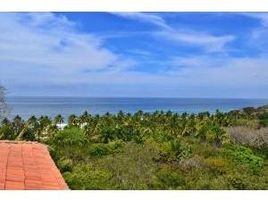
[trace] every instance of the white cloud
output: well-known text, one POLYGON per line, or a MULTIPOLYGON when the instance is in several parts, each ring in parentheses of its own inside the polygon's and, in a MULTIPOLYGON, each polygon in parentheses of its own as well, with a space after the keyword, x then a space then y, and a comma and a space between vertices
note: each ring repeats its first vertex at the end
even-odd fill
POLYGON ((267 45, 268 45, 267 35, 268 33, 268 13, 242 13, 238 15, 240 15, 248 17, 256 20, 259 21, 260 25, 252 29, 250 33, 250 37, 249 37, 247 42, 249 46, 256 49, 256 51, 259 51, 263 53, 268 53, 267 45))
POLYGON ((159 36, 163 39, 169 40, 173 42, 179 43, 184 43, 192 45, 195 45, 203 47, 206 51, 211 52, 224 52, 226 44, 234 40, 234 36, 231 35, 215 36, 207 33, 194 31, 190 30, 183 30, 179 28, 175 28, 169 25, 161 16, 156 14, 140 13, 130 13, 125 12, 120 13, 111 13, 118 16, 129 19, 133 20, 137 20, 145 23, 149 23, 155 25, 163 30, 156 32, 152 33, 154 34, 152 35, 159 36))
POLYGON ((206 68, 215 67, 219 67, 228 62, 229 57, 221 56, 214 57, 207 55, 197 55, 195 56, 176 57, 175 57, 171 59, 171 60, 170 64, 175 67, 172 68, 176 70, 183 68, 187 68, 189 67, 196 68, 200 68, 204 67, 206 68))
POLYGON ((224 52, 226 44, 234 40, 234 36, 229 35, 225 36, 214 36, 209 34, 193 32, 179 31, 162 31, 164 32, 159 32, 155 34, 167 39, 168 40, 174 41, 178 43, 187 43, 193 45, 203 46, 207 52, 224 52))
POLYGON ((98 84, 104 83, 106 79, 112 84, 107 91, 107 95, 111 94, 110 91, 121 91, 113 95, 124 96, 173 96, 196 97, 219 97, 248 98, 259 97, 268 98, 265 88, 267 89, 268 71, 267 65, 268 61, 267 55, 263 55, 256 58, 232 58, 227 56, 223 58, 218 57, 214 59, 212 56, 182 57, 173 62, 174 67, 171 69, 162 73, 155 74, 139 72, 134 72, 126 71, 118 73, 111 73, 91 74, 91 83, 98 84), (136 91, 132 93, 132 89, 136 91))
POLYGON ((49 71, 53 70, 53 74, 50 78, 57 78, 64 74, 74 75, 85 70, 103 70, 105 69, 118 71, 118 70, 132 66, 135 62, 114 53, 105 47, 102 40, 96 35, 77 32, 74 27, 75 23, 62 16, 60 16, 50 13, 19 14, 11 13, 2 13, 0 24, 0 78, 5 78, 5 74, 13 74, 13 77, 27 76, 27 73, 32 74, 39 71, 49 71), (20 71, 13 70, 14 68, 22 70, 20 71), (7 69, 7 65, 13 67, 7 69))
POLYGON ((171 76, 175 76, 179 81, 179 79, 186 85, 191 85, 216 86, 220 88, 223 88, 227 86, 233 87, 237 86, 241 88, 264 86, 268 87, 267 79, 268 81, 268 66, 267 68, 268 59, 267 55, 263 55, 253 58, 248 57, 240 58, 235 58, 227 56, 223 57, 204 56, 188 57, 184 57, 174 58, 173 62, 174 66, 173 70, 168 72, 171 76))
POLYGON ((136 20, 147 23, 153 24, 162 28, 167 29, 168 29, 169 31, 170 27, 163 18, 155 14, 141 13, 136 12, 134 13, 125 12, 121 12, 119 13, 111 13, 113 14, 122 17, 134 20, 136 20))
POLYGON ((242 15, 253 18, 260 20, 260 21, 264 27, 265 26, 268 27, 268 13, 243 13, 242 15))
MULTIPOLYGON (((267 88, 268 72, 268 55, 264 54, 254 58, 235 58, 226 56, 216 57, 207 53, 203 55, 194 55, 190 57, 176 57, 169 63, 159 55, 159 59, 153 61, 158 62, 158 65, 166 63, 168 70, 161 73, 149 73, 130 70, 137 62, 129 59, 106 48, 101 38, 93 34, 77 32, 75 28, 76 24, 64 17, 52 14, 29 14, 26 18, 24 14, 4 14, 0 15, 0 78, 6 83, 7 88, 21 88, 17 94, 24 94, 28 91, 23 91, 23 86, 34 87, 58 86, 66 88, 66 91, 59 89, 53 94, 58 95, 69 93, 69 95, 116 96, 195 96, 205 97, 210 94, 214 96, 217 92, 223 96, 250 97, 267 97, 267 92, 258 93, 261 87, 267 88), (80 94, 75 88, 80 86, 82 87, 80 94)), ((232 40, 233 36, 214 36, 209 34, 183 30, 168 30, 164 28, 166 22, 158 18, 150 17, 146 21, 163 28, 155 34, 163 34, 159 37, 173 41, 202 46, 208 51, 223 51, 226 44, 232 40)), ((131 52, 149 57, 150 52, 135 50, 131 52)), ((144 67, 154 67, 152 64, 144 67)), ((143 17, 138 16, 142 21, 143 17)), ((44 95, 40 89, 40 94, 44 95)))

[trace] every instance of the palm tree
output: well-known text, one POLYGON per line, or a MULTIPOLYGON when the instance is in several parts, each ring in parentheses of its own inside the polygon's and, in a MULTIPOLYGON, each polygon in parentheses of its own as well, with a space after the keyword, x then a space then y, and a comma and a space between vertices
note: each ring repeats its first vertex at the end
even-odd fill
POLYGON ((123 119, 124 117, 124 112, 121 110, 120 110, 117 115, 117 116, 119 119, 123 119))
POLYGON ((91 116, 86 110, 79 118, 80 118, 80 120, 81 124, 85 123, 89 121, 91 116))
POLYGON ((3 125, 5 125, 10 124, 10 120, 8 118, 4 118, 1 123, 3 125))
POLYGON ((16 135, 20 133, 19 132, 23 129, 24 125, 24 123, 22 119, 18 114, 13 120, 12 124, 14 132, 16 135))
POLYGON ((62 124, 64 121, 64 117, 63 119, 62 115, 58 114, 60 115, 57 115, 54 119, 54 123, 57 124, 62 124))
POLYGON ((75 125, 75 121, 77 117, 77 116, 73 114, 69 116, 68 121, 68 125, 70 126, 74 126, 75 125))
POLYGON ((29 122, 28 122, 26 123, 25 123, 22 129, 19 133, 17 137, 16 136, 16 140, 22 140, 25 133, 29 127, 29 122))

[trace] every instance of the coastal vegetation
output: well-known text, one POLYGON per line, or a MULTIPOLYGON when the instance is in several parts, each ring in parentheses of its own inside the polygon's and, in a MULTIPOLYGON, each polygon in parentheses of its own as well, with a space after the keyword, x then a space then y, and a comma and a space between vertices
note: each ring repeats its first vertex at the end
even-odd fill
POLYGON ((214 113, 205 112, 194 114, 157 111, 150 113, 139 111, 133 114, 125 113, 121 111, 116 114, 95 115, 85 112, 79 116, 72 115, 66 120, 60 114, 53 119, 46 116, 37 117, 33 116, 26 120, 18 116, 11 120, 6 118, 1 121, 0 132, 0 140, 25 140, 36 141, 47 144, 53 158, 71 189, 268 189, 268 105, 257 108, 250 107, 223 113, 218 110, 214 113), (63 127, 64 121, 68 123, 63 127))

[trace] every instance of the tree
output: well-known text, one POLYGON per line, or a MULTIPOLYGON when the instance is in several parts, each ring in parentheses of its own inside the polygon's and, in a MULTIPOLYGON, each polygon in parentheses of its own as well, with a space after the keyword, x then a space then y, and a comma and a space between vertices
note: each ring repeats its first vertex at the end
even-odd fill
POLYGON ((8 112, 8 108, 6 102, 5 95, 6 89, 2 86, 0 84, 0 119, 4 118, 4 116, 5 118, 8 112))
POLYGON ((75 126, 76 125, 77 117, 77 116, 73 114, 69 116, 68 121, 68 125, 71 126, 75 126))
POLYGON ((54 119, 55 124, 59 124, 60 122, 60 124, 64 122, 64 117, 63 119, 62 115, 58 114, 60 115, 57 115, 54 119))

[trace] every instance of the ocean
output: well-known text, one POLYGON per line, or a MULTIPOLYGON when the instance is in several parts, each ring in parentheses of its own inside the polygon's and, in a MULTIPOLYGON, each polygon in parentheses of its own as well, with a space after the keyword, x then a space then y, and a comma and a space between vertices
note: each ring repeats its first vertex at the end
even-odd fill
POLYGON ((192 113, 196 113, 205 111, 214 112, 218 109, 221 111, 228 111, 250 106, 256 107, 268 104, 268 99, 216 99, 194 98, 102 98, 80 97, 8 97, 7 101, 10 111, 9 118, 13 118, 14 116, 19 115, 23 118, 26 119, 33 115, 37 116, 46 115, 50 117, 53 117, 60 113, 66 120, 69 115, 74 114, 79 115, 86 111, 92 114, 105 114, 106 112, 115 113, 121 110, 124 112, 128 112, 133 113, 139 110, 146 112, 153 112, 157 110, 170 111, 181 113, 185 112, 192 113))

